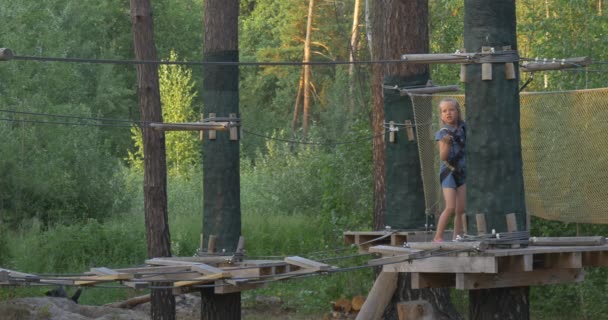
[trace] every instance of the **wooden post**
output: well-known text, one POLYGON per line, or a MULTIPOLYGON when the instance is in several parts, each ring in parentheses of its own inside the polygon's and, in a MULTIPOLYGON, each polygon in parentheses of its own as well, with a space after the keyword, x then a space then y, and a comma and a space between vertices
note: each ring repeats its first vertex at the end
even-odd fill
POLYGON ((390 121, 389 124, 389 142, 391 143, 395 143, 395 123, 394 121, 390 121))
MULTIPOLYGON (((507 80, 511 80, 516 79, 515 69, 514 64, 513 62, 508 62, 506 63, 505 64, 505 77, 507 80)), ((508 46, 503 46, 503 50, 506 51, 512 50, 510 45, 506 45, 508 46)))
MULTIPOLYGON (((490 63, 482 63, 481 70, 481 74, 482 80, 487 81, 492 80, 492 64, 490 63)), ((491 48, 489 47, 484 47, 486 46, 482 47, 482 53, 491 53, 491 48)))
POLYGON ((463 234, 468 234, 468 227, 467 222, 468 224, 467 217, 466 213, 463 213, 461 217, 462 223, 463 234))
POLYGON ((412 122, 411 120, 406 120, 405 123, 406 130, 408 138, 408 141, 413 141, 415 140, 414 135, 413 127, 412 122))
POLYGON ((506 215, 507 231, 510 232, 515 232, 518 230, 517 225, 516 217, 515 213, 510 213, 506 215))
MULTIPOLYGON (((209 140, 216 140, 216 131, 214 130, 210 130, 209 133, 209 140)), ((209 113, 209 116, 211 119, 216 117, 216 113, 209 113)))
POLYGON ((487 233, 487 227, 485 218, 485 214, 481 213, 476 215, 476 222, 478 235, 488 234, 487 233))
MULTIPOLYGON (((204 141, 204 130, 200 130, 199 137, 199 139, 201 142, 204 141)), ((200 113, 200 120, 201 122, 204 121, 204 114, 202 113, 200 113)), ((202 246, 201 247, 202 249, 202 246)))
MULTIPOLYGON (((230 127, 229 135, 230 141, 238 141, 238 127, 233 125, 233 126, 230 127)), ((237 114, 235 113, 230 113, 228 118, 232 118, 236 119, 237 118, 237 114)))
MULTIPOLYGON (((460 67, 460 72, 459 79, 460 77, 460 82, 465 83, 466 83, 466 64, 461 64, 460 67)), ((466 48, 462 48, 461 47, 460 52, 464 53, 466 52, 466 48)))
POLYGON ((393 273, 381 272, 378 276, 363 305, 356 318, 356 320, 372 320, 381 319, 383 312, 390 301, 397 287, 397 281, 398 273, 393 273))
POLYGON ((215 253, 217 248, 217 237, 214 235, 210 235, 209 238, 207 252, 210 253, 215 253))

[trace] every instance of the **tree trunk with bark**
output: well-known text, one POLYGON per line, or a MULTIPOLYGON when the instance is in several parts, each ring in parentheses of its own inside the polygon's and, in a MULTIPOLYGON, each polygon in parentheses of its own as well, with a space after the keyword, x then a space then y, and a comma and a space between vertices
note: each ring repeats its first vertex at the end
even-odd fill
MULTIPOLYGON (((467 138, 467 208, 469 233, 475 233, 475 214, 481 213, 485 214, 487 230, 507 231, 505 214, 516 213, 518 230, 526 230, 526 213, 522 167, 520 131, 520 111, 518 82, 519 76, 509 81, 505 78, 505 63, 492 63, 492 80, 481 80, 481 65, 477 64, 468 65, 466 74, 467 138)), ((515 0, 502 1, 482 0, 465 0, 465 10, 464 39, 467 52, 480 52, 483 46, 493 47, 497 51, 501 51, 504 46, 511 46, 512 49, 517 50, 515 0)), ((529 319, 529 287, 495 289, 473 290, 469 291, 470 319, 529 319)))
MULTIPOLYGON (((241 231, 239 140, 230 140, 228 132, 217 132, 216 139, 212 140, 206 139, 203 143, 203 165, 204 169, 203 186, 203 223, 204 247, 208 246, 208 237, 212 235, 216 236, 218 251, 235 252, 241 231)), ((239 0, 204 0, 204 30, 203 61, 239 62, 238 46, 238 30, 239 0)), ((215 112, 216 117, 228 117, 233 114, 239 117, 239 67, 232 65, 206 65, 204 69, 202 94, 205 116, 215 112)), ((241 319, 240 292, 221 295, 214 294, 214 289, 201 289, 202 306, 201 319, 210 320, 224 320, 241 319)))
MULTIPOLYGON (((403 229, 417 229, 424 226, 425 214, 424 198, 421 178, 417 141, 409 141, 404 129, 397 138, 397 143, 391 143, 384 139, 381 144, 374 143, 374 178, 380 175, 382 180, 375 180, 374 196, 376 201, 387 199, 384 203, 375 203, 375 208, 385 208, 384 212, 374 212, 374 228, 379 229, 386 225, 403 229), (383 163, 377 162, 384 157, 383 163)), ((401 1, 397 0, 379 0, 373 2, 372 13, 372 55, 374 60, 398 60, 403 53, 427 53, 429 49, 428 20, 428 0, 401 1)), ((373 99, 374 103, 372 116, 375 135, 384 132, 384 122, 391 120, 402 123, 407 120, 414 121, 411 100, 407 97, 401 97, 398 92, 381 89, 386 85, 402 87, 424 85, 429 78, 429 69, 427 65, 401 64, 374 64, 373 99)), ((460 319, 460 315, 456 312, 451 303, 448 289, 427 289, 415 290, 411 289, 411 278, 409 274, 400 274, 397 290, 385 312, 385 319, 396 319, 395 302, 423 298, 433 305, 434 312, 438 319, 460 319)))
MULTIPOLYGON (((304 138, 307 136, 309 128, 310 108, 311 82, 311 70, 309 64, 306 64, 302 67, 304 68, 303 83, 303 118, 302 122, 303 126, 303 132, 304 138)), ((309 0, 308 16, 307 21, 306 34, 304 46, 304 57, 303 62, 306 63, 310 62, 311 54, 310 46, 311 42, 312 25, 314 9, 314 0, 309 0)))
MULTIPOLYGON (((170 236, 168 220, 167 199, 165 137, 164 132, 155 130, 147 126, 142 126, 144 153, 144 198, 145 218, 148 254, 149 258, 171 256, 170 236)), ((153 23, 150 0, 131 0, 130 4, 135 56, 137 60, 157 60, 153 32, 153 23)), ((152 64, 137 64, 137 71, 139 107, 141 115, 141 119, 144 123, 153 122, 162 122, 158 69, 158 65, 152 64)), ((175 319, 175 300, 171 289, 152 289, 151 294, 151 319, 175 319)))
POLYGON ((360 14, 361 0, 355 0, 353 14, 353 22, 351 30, 351 37, 349 49, 349 62, 351 62, 349 66, 349 110, 351 114, 356 111, 355 92, 355 66, 353 63, 356 59, 357 55, 357 51, 359 39, 359 24, 360 14))

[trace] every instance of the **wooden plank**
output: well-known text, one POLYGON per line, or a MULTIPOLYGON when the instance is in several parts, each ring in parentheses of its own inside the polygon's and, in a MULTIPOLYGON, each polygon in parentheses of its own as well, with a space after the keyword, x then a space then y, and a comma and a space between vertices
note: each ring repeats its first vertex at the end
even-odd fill
POLYGON ((184 257, 186 258, 178 257, 154 258, 145 260, 146 264, 158 266, 189 266, 196 263, 203 263, 211 265, 216 265, 220 263, 225 263, 229 260, 230 256, 208 256, 206 257, 184 257))
POLYGON ((198 272, 205 275, 214 274, 219 274, 224 272, 224 270, 206 264, 200 263, 196 263, 191 265, 190 269, 193 271, 198 272))
POLYGON ((241 284, 237 286, 232 285, 228 285, 222 280, 220 281, 216 281, 217 286, 213 289, 215 294, 226 294, 240 292, 244 291, 257 289, 266 287, 268 283, 251 283, 241 284))
POLYGON ((497 257, 498 267, 499 272, 525 272, 533 270, 533 255, 520 255, 516 256, 497 257))
POLYGON ((287 263, 298 266, 302 268, 309 269, 316 271, 324 270, 328 270, 332 268, 331 266, 323 263, 308 259, 297 256, 293 256, 291 257, 287 257, 283 260, 287 263))
POLYGON ((130 268, 114 269, 116 272, 123 273, 139 274, 140 273, 146 274, 155 273, 170 273, 184 271, 189 271, 191 266, 187 265, 169 266, 152 266, 144 267, 130 268))
POLYGON ((593 251, 589 252, 582 252, 582 262, 583 266, 603 267, 608 266, 608 252, 604 251, 593 251))
POLYGON ((530 245, 539 246, 587 246, 606 245, 606 238, 603 236, 592 236, 588 237, 530 237, 530 245))
POLYGON ((412 122, 411 120, 406 120, 405 123, 405 125, 407 133, 408 141, 413 141, 415 140, 414 133, 413 129, 412 122))
POLYGON ((582 268, 583 265, 582 260, 582 252, 563 252, 561 253, 555 253, 539 254, 535 255, 535 260, 538 260, 537 266, 538 265, 543 268, 554 268, 577 269, 582 268))
MULTIPOLYGON (((208 132, 208 139, 211 140, 216 140, 217 132, 215 130, 211 130, 209 131, 208 132)), ((214 118, 216 117, 216 113, 210 113, 209 116, 210 118, 214 118)))
POLYGON ((478 289, 497 288, 524 286, 532 286, 569 283, 577 283, 584 280, 584 273, 583 269, 539 269, 528 272, 521 272, 490 274, 472 274, 460 273, 456 274, 456 288, 464 290, 478 289))
POLYGON ((411 274, 411 288, 414 289, 437 288, 449 288, 455 286, 455 273, 423 273, 415 272, 411 274))
POLYGON ((173 282, 175 287, 180 287, 197 285, 207 283, 215 282, 215 280, 219 279, 224 278, 224 273, 219 273, 221 274, 212 274, 194 278, 191 280, 173 282))
POLYGON ((106 282, 126 280, 130 280, 133 278, 133 274, 123 273, 118 273, 114 274, 94 276, 90 276, 80 277, 74 281, 74 285, 79 285, 84 286, 96 284, 106 282))
POLYGON ((416 272, 439 273, 497 273, 498 269, 495 257, 483 256, 468 257, 464 256, 453 257, 447 256, 441 256, 439 257, 432 257, 415 260, 408 262, 397 263, 383 266, 383 272, 416 272))
POLYGON ((390 301, 397 286, 397 282, 398 273, 393 273, 381 272, 378 276, 365 301, 361 309, 357 315, 356 320, 361 320, 380 319, 386 307, 390 301))

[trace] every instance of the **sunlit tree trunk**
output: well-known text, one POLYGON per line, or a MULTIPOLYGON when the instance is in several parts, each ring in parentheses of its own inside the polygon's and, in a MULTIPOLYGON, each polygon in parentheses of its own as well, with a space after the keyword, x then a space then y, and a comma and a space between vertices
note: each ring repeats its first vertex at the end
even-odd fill
POLYGON ((353 22, 351 30, 351 37, 349 51, 349 60, 351 63, 349 66, 349 86, 350 112, 352 113, 356 110, 355 103, 355 65, 351 62, 354 62, 357 56, 357 52, 359 35, 359 31, 358 27, 359 25, 360 9, 361 5, 360 0, 355 0, 353 14, 353 22))
MULTIPOLYGON (((148 257, 171 257, 171 251, 167 206, 165 136, 163 132, 144 126, 142 130, 144 151, 144 202, 145 218, 148 252, 148 257)), ((137 71, 139 106, 141 119, 144 123, 163 122, 160 97, 158 65, 152 64, 137 64, 137 71)), ((153 61, 157 59, 154 41, 153 24, 150 0, 131 0, 130 3, 135 55, 136 59, 153 61)), ((171 289, 152 289, 151 294, 151 318, 155 320, 160 319, 168 320, 175 319, 175 300, 171 289)))
MULTIPOLYGON (((310 106, 311 85, 310 81, 311 73, 310 69, 310 65, 306 64, 302 67, 304 68, 303 83, 303 134, 305 138, 308 133, 309 128, 310 106)), ((311 53, 310 50, 312 27, 313 16, 314 10, 314 0, 309 0, 308 17, 307 22, 305 43, 304 44, 304 57, 303 62, 306 63, 310 62, 311 53)))

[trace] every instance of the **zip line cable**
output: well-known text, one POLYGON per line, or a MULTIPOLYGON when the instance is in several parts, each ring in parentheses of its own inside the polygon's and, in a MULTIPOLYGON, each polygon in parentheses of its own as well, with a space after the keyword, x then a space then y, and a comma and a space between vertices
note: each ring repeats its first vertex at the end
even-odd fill
POLYGON ((314 65, 338 65, 361 64, 381 64, 402 63, 405 61, 399 60, 382 60, 338 61, 319 61, 301 62, 283 61, 273 62, 233 61, 175 61, 153 60, 132 60, 110 59, 73 58, 50 57, 34 56, 29 56, 13 55, 12 60, 28 61, 47 62, 85 63, 102 64, 143 64, 166 65, 176 65, 199 66, 215 65, 224 66, 291 66, 314 65))

